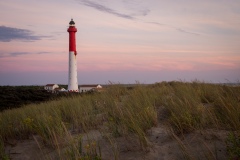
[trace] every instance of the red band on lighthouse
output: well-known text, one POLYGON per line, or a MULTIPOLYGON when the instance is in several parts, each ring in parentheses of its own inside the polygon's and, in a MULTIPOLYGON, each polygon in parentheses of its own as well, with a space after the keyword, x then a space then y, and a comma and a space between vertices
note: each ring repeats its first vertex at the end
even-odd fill
POLYGON ((75 23, 74 24, 70 24, 70 25, 67 31, 69 32, 69 51, 73 51, 75 54, 76 55, 77 55, 76 48, 76 41, 75 34, 77 31, 77 30, 74 25, 75 23))

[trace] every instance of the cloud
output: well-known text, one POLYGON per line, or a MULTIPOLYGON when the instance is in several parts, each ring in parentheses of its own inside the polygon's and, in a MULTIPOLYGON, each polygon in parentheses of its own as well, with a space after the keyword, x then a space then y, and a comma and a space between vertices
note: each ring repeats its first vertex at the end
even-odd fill
POLYGON ((37 36, 33 35, 33 32, 29 30, 25 29, 13 28, 12 27, 0 26, 0 42, 9 42, 13 40, 25 40, 29 41, 42 40, 40 39, 46 36, 37 36))
POLYGON ((179 28, 175 28, 176 30, 184 33, 196 35, 201 35, 201 34, 189 31, 179 28))
POLYGON ((13 52, 8 54, 10 58, 11 57, 15 57, 21 55, 31 54, 28 52, 13 52))
POLYGON ((0 58, 9 57, 15 57, 24 55, 35 54, 47 54, 51 52, 37 52, 33 53, 27 52, 12 52, 10 53, 4 53, 0 55, 0 58))
POLYGON ((152 24, 160 26, 167 26, 167 24, 165 24, 157 22, 144 22, 147 23, 152 24))
POLYGON ((138 10, 134 12, 136 13, 131 14, 131 16, 147 16, 149 14, 150 10, 148 9, 136 9, 138 10))
POLYGON ((147 3, 143 0, 122 0, 123 6, 131 12, 135 12, 130 15, 135 16, 146 16, 152 11, 150 10, 147 8, 146 9, 146 4, 144 3, 147 3))
MULTIPOLYGON (((133 14, 129 15, 120 13, 108 7, 98 3, 87 0, 76 0, 80 2, 79 3, 89 7, 91 7, 102 12, 108 13, 119 17, 127 19, 134 20, 142 21, 144 23, 152 24, 160 26, 165 26, 169 28, 171 28, 183 33, 195 35, 201 35, 200 33, 192 32, 193 31, 188 31, 184 29, 176 27, 170 25, 157 22, 145 22, 140 19, 137 19, 133 16, 137 16, 139 15, 144 16, 149 15, 147 14, 151 11, 148 9, 143 9, 138 11, 138 13, 133 14)), ((125 3, 131 3, 133 2, 126 1, 122 1, 125 3)), ((136 3, 135 1, 134 3, 136 3)))
POLYGON ((29 52, 13 52, 9 53, 1 53, 0 58, 11 57, 17 57, 18 56, 30 54, 29 52))
POLYGON ((143 9, 145 10, 140 10, 139 13, 143 16, 147 16, 149 14, 150 10, 148 9, 143 9))
POLYGON ((159 26, 166 26, 166 27, 174 29, 180 32, 188 34, 197 35, 197 36, 202 35, 202 34, 190 31, 188 31, 184 29, 175 27, 167 24, 156 22, 146 22, 144 23, 153 24, 159 26))
MULTIPOLYGON (((106 6, 102 5, 98 3, 87 0, 80 0, 80 4, 82 4, 86 6, 91 7, 102 12, 108 13, 122 18, 134 20, 135 18, 133 16, 125 14, 120 13, 106 6)), ((147 14, 145 10, 143 14, 147 14)))
POLYGON ((51 52, 49 52, 38 52, 35 54, 47 54, 51 52))

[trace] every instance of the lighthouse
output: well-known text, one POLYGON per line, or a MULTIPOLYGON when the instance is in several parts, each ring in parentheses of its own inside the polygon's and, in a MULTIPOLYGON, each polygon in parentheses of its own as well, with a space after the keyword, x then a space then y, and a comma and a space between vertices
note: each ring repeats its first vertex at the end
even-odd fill
POLYGON ((78 88, 77 71, 77 61, 76 42, 75 33, 77 32, 77 28, 75 28, 75 23, 72 18, 71 21, 69 23, 69 27, 67 31, 69 32, 69 64, 68 81, 68 91, 71 92, 78 92, 78 88))

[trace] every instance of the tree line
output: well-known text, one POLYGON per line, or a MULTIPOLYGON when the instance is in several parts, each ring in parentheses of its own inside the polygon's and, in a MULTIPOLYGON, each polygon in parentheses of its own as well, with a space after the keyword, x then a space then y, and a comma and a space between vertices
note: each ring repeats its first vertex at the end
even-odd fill
POLYGON ((0 86, 0 111, 7 109, 17 108, 27 104, 45 102, 43 101, 53 100, 59 97, 66 96, 66 93, 60 93, 54 94, 45 90, 44 90, 43 86, 0 86))

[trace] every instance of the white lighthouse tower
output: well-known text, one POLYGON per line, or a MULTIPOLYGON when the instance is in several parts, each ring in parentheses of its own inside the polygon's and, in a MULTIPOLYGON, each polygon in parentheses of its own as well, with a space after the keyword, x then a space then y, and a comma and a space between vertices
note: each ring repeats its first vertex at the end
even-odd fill
POLYGON ((69 65, 68 82, 68 91, 71 92, 78 92, 78 88, 77 71, 77 60, 76 55, 77 57, 76 46, 76 41, 75 34, 77 31, 77 29, 75 27, 75 23, 72 18, 69 24, 69 27, 67 31, 69 32, 69 65))

